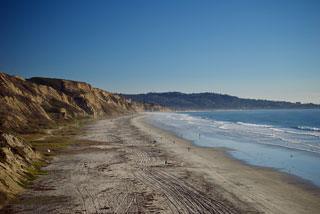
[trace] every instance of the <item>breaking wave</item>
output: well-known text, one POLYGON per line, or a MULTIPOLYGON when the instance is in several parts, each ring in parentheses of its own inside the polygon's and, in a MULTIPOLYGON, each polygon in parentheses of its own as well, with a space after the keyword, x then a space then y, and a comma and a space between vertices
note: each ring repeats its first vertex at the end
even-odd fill
POLYGON ((320 131, 320 128, 315 127, 301 126, 297 126, 296 129, 310 131, 320 131))
POLYGON ((174 127, 178 130, 188 130, 189 133, 196 132, 194 133, 202 132, 202 136, 213 136, 216 134, 242 140, 259 143, 299 150, 307 151, 316 153, 320 153, 320 132, 319 134, 320 128, 304 126, 297 126, 295 129, 291 128, 285 128, 264 124, 247 123, 247 122, 220 121, 211 119, 203 118, 187 114, 177 113, 167 113, 163 114, 158 114, 157 120, 168 126, 174 127))

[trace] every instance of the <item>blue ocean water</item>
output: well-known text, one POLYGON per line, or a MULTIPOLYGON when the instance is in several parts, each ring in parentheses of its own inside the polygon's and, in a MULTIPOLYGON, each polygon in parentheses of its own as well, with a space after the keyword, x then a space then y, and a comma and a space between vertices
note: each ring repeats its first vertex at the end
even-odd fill
POLYGON ((219 147, 226 147, 233 150, 229 152, 231 156, 248 164, 258 166, 271 167, 283 172, 287 172, 309 181, 320 188, 320 109, 315 110, 248 110, 193 112, 169 113, 157 113, 152 115, 148 122, 158 127, 172 132, 179 136, 192 141, 198 146, 219 147))

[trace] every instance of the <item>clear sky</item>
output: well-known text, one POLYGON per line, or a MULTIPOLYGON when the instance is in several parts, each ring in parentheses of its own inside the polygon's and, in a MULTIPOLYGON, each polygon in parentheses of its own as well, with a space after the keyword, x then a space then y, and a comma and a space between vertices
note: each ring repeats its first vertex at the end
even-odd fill
POLYGON ((87 82, 94 86, 108 91, 122 93, 136 93, 178 91, 187 93, 198 92, 215 92, 243 97, 320 103, 320 0, 302 0, 219 0, 178 0, 130 0, 126 1, 116 0, 85 1, 75 0, 27 0, 22 1, 12 0, 0 0, 0 71, 13 75, 20 75, 26 78, 37 76, 69 79, 87 82))

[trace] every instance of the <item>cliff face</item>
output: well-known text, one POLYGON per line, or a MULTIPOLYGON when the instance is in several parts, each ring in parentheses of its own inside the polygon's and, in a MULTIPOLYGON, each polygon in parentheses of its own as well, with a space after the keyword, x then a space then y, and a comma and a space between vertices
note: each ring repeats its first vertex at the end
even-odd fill
POLYGON ((12 130, 22 132, 29 132, 41 128, 46 128, 58 122, 75 119, 79 119, 87 117, 92 117, 96 118, 106 116, 112 116, 127 113, 146 111, 168 111, 168 108, 158 105, 133 101, 126 99, 114 94, 93 87, 86 83, 60 79, 40 78, 33 78, 26 80, 20 77, 0 73, 0 129, 7 130, 12 130))
MULTIPOLYGON (((26 175, 32 167, 32 163, 40 159, 40 155, 36 152, 25 142, 21 139, 7 134, 0 131, 0 202, 7 200, 9 198, 13 197, 13 195, 19 193, 23 189, 22 185, 25 180, 26 182, 26 175)), ((0 209, 2 204, 0 203, 0 209)))

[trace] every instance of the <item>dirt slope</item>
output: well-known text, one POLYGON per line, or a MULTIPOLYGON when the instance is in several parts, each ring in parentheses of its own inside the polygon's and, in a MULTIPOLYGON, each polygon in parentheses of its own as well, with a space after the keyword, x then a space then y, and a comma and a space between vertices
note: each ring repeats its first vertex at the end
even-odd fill
MULTIPOLYGON (((36 152, 25 142, 21 139, 5 133, 0 132, 0 202, 12 197, 23 190, 23 185, 26 180, 27 175, 33 168, 32 163, 40 159, 40 155, 36 152)), ((4 204, 0 203, 0 207, 4 204)))

